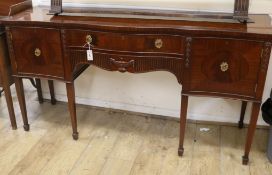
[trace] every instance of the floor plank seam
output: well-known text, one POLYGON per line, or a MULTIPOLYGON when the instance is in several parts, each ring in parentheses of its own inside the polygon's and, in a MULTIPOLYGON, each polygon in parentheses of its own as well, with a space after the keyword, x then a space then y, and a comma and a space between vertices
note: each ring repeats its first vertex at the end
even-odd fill
MULTIPOLYGON (((90 139, 86 147, 77 160, 72 167, 69 173, 68 174, 68 175, 72 175, 71 174, 76 167, 80 162, 79 162, 81 158, 82 158, 84 154, 87 150, 87 149, 91 143, 94 139, 94 136, 90 135, 90 139)), ((116 143, 119 137, 120 133, 119 131, 118 134, 118 135, 115 141, 114 140, 113 148, 116 143)), ((117 128, 120 124, 121 123, 123 122, 121 120, 115 127, 114 129, 118 129, 117 128)), ((108 159, 108 155, 107 155, 103 166, 103 168, 105 164, 108 159)), ((100 171, 98 174, 100 174, 103 169, 102 167, 100 171)), ((95 132, 95 130, 94 130, 90 132, 95 132)), ((98 129, 97 127, 96 129, 98 129)))
POLYGON ((190 163, 190 174, 192 174, 193 164, 194 157, 195 155, 194 156, 195 150, 195 145, 197 141, 197 137, 196 139, 197 133, 197 128, 199 124, 196 123, 195 125, 194 134, 193 143, 192 147, 192 151, 190 163))
MULTIPOLYGON (((105 161, 103 165, 99 171, 98 175, 100 175, 102 172, 104 168, 106 163, 109 159, 109 155, 110 153, 106 156, 105 161)), ((119 140, 121 132, 118 132, 118 135, 115 141, 114 142, 114 143, 111 148, 111 151, 116 145, 118 140, 119 140)), ((123 121, 118 124, 118 125, 123 122, 123 121)))
POLYGON ((220 155, 219 159, 220 157, 220 173, 222 175, 223 174, 223 170, 222 167, 223 169, 222 165, 221 167, 223 159, 223 154, 222 145, 223 147, 222 142, 222 126, 219 126, 219 143, 220 155))
MULTIPOLYGON (((132 173, 133 164, 134 166, 136 163, 137 156, 139 155, 140 151, 141 150, 144 143, 143 139, 142 142, 138 150, 137 149, 138 154, 136 156, 133 161, 133 163, 130 169, 129 175, 132 173)), ((150 123, 148 124, 149 126, 147 127, 147 131, 149 129, 150 125, 150 123)))
MULTIPOLYGON (((164 137, 168 136, 166 134, 167 125, 167 121, 166 121, 164 126, 163 133, 160 137, 160 139, 165 140, 164 137)), ((164 156, 160 163, 160 168, 161 166, 160 170, 158 172, 159 175, 161 175, 162 171, 161 167, 162 169, 163 165, 163 163, 166 158, 166 156, 164 156)))
POLYGON ((67 175, 70 175, 76 166, 78 165, 81 158, 86 151, 88 147, 92 140, 91 138, 88 143, 77 159, 75 162, 72 166, 70 170, 67 175))
MULTIPOLYGON (((122 129, 121 128, 121 132, 118 133, 118 136, 114 143, 112 147, 113 150, 117 144, 117 142, 121 136, 122 129)), ((108 155, 106 160, 104 164, 98 174, 100 175, 102 172, 105 166, 107 161, 109 160, 109 156, 110 156, 111 153, 109 153, 109 155, 108 155)), ((118 124, 122 124, 126 119, 123 120, 123 121, 118 124)), ((147 130, 149 126, 145 129, 147 130)), ((149 123, 148 125, 150 125, 149 123)), ((131 168, 132 170, 132 167, 131 168)))
MULTIPOLYGON (((42 136, 41 135, 40 139, 38 139, 36 143, 30 148, 32 149, 29 149, 29 151, 20 159, 10 171, 8 174, 9 175, 10 175, 10 173, 18 166, 16 165, 20 165, 21 161, 25 159, 30 153, 31 155, 30 151, 31 152, 33 148, 37 147, 35 146, 39 144, 42 139, 43 139, 44 135, 46 135, 47 131, 47 129, 42 136)), ((25 132, 24 130, 23 132, 25 132)))

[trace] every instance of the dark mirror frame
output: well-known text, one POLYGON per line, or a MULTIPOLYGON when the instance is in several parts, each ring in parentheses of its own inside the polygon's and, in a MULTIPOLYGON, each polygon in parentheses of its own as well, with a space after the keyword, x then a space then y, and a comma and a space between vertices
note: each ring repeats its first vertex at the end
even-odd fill
MULTIPOLYGON (((249 0, 235 0, 234 11, 232 15, 232 19, 239 21, 237 22, 245 23, 250 22, 250 20, 248 16, 249 4, 249 0)), ((49 12, 51 14, 57 15, 63 13, 62 0, 51 0, 51 8, 49 12)), ((210 14, 206 16, 217 16, 217 18, 224 18, 224 16, 225 15, 229 17, 230 16, 225 14, 223 15, 221 14, 223 13, 208 13, 210 14)), ((198 16, 202 16, 201 12, 195 12, 189 15, 191 16, 198 17, 198 16)))

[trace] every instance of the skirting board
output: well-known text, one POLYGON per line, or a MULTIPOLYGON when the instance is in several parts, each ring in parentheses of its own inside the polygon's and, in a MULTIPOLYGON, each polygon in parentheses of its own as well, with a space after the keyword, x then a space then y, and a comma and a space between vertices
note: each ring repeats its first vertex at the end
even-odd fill
MULTIPOLYGON (((142 115, 147 116, 157 117, 165 119, 179 120, 180 111, 178 110, 171 110, 162 108, 158 108, 149 106, 145 106, 132 104, 119 103, 117 102, 105 101, 97 99, 93 99, 76 97, 76 103, 82 105, 97 107, 102 108, 106 108, 121 111, 123 111, 135 113, 142 115)), ((239 119, 237 116, 237 121, 233 122, 235 121, 222 120, 223 117, 202 115, 200 114, 188 113, 188 121, 195 123, 211 124, 228 125, 234 126, 237 125, 239 119), (207 118, 209 118, 208 122, 207 118)), ((56 94, 56 98, 58 100, 56 101, 67 102, 67 99, 66 95, 62 95, 56 94)), ((47 92, 43 92, 43 95, 45 99, 50 99, 50 94, 47 92)), ((258 124, 258 127, 263 128, 268 126, 263 122, 258 124)), ((248 119, 246 120, 245 118, 245 124, 249 123, 248 119)))

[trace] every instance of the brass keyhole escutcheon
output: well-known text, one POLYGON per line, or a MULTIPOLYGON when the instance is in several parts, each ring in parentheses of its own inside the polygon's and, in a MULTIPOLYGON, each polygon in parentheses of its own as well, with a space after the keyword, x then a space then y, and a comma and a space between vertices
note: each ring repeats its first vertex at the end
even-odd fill
POLYGON ((220 64, 220 68, 222 72, 226 72, 229 68, 229 66, 227 62, 223 62, 220 64))
POLYGON ((38 48, 36 48, 34 53, 36 57, 39 57, 41 54, 41 50, 38 48))
POLYGON ((163 43, 162 39, 156 39, 155 42, 155 47, 158 49, 162 48, 163 44, 163 43))
POLYGON ((92 36, 91 35, 87 35, 86 38, 86 42, 89 44, 91 44, 93 40, 92 36))

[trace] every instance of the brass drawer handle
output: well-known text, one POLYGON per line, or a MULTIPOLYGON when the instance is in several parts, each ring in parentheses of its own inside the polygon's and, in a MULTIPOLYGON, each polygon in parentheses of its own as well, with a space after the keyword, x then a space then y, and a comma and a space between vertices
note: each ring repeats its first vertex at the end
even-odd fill
POLYGON ((41 55, 41 50, 38 48, 36 48, 34 52, 35 56, 38 57, 41 55))
POLYGON ((127 61, 122 60, 122 59, 121 57, 121 61, 118 61, 112 58, 110 58, 111 63, 116 66, 118 71, 123 73, 128 71, 128 69, 129 67, 134 68, 135 62, 135 60, 131 60, 127 62, 127 61))
POLYGON ((163 43, 162 39, 156 39, 155 42, 155 47, 158 49, 162 48, 163 44, 163 43))
POLYGON ((229 66, 227 62, 223 62, 220 64, 220 68, 222 72, 226 72, 229 68, 229 66))
POLYGON ((91 35, 87 35, 86 38, 86 40, 87 44, 91 44, 93 41, 93 39, 91 35))

